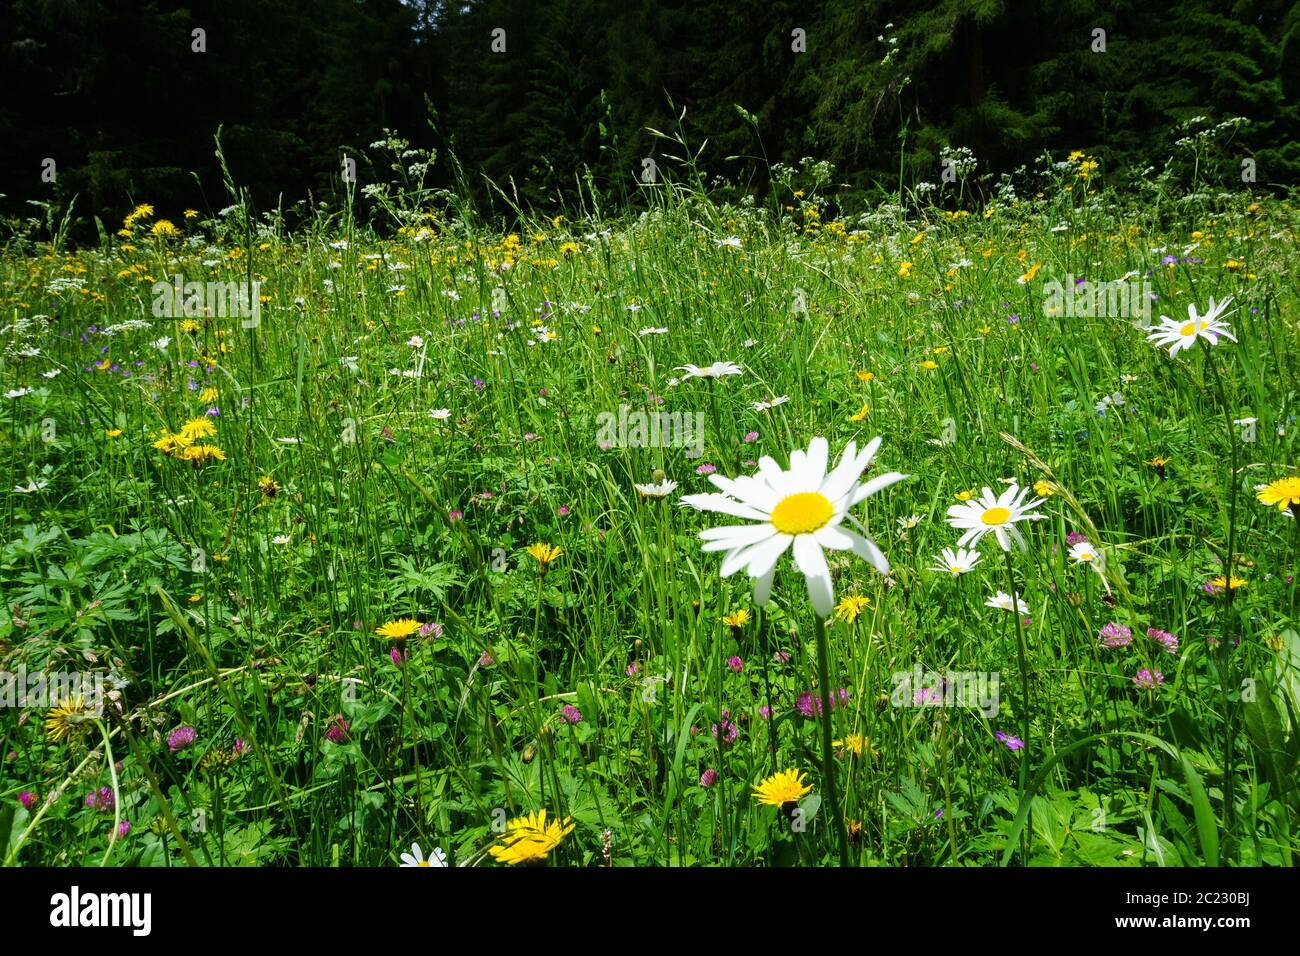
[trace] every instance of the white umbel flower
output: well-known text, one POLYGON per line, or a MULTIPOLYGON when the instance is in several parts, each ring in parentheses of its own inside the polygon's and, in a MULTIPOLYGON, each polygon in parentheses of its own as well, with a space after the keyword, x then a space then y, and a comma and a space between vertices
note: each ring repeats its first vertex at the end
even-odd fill
POLYGON ((1022 489, 1013 480, 1000 496, 995 496, 990 488, 984 486, 980 498, 951 506, 947 511, 949 525, 965 531, 956 543, 960 546, 977 544, 984 535, 992 532, 1004 551, 1010 551, 1010 537, 1014 539, 1023 552, 1026 548, 1025 540, 1014 524, 1019 521, 1043 519, 1047 516, 1031 512, 1045 499, 1036 498, 1028 502, 1024 500, 1030 489, 1022 489))
POLYGON ((1220 334, 1232 341, 1237 341, 1226 322, 1219 321, 1219 317, 1232 301, 1231 297, 1220 302, 1210 299, 1207 313, 1203 316, 1199 315, 1194 303, 1188 304, 1188 319, 1185 323, 1161 315, 1159 325, 1146 337, 1158 347, 1169 347, 1171 357, 1195 344, 1198 339, 1202 339, 1212 346, 1217 344, 1220 334))
POLYGON ((836 465, 828 471, 828 441, 820 436, 812 439, 806 452, 800 448, 791 452, 789 468, 784 470, 768 455, 760 459, 756 475, 731 479, 712 474, 709 479, 723 494, 684 495, 683 505, 749 520, 754 523, 711 528, 700 532, 704 551, 724 551, 720 574, 725 578, 743 569, 754 579, 754 601, 761 606, 768 602, 779 557, 792 547, 795 565, 804 574, 813 609, 821 618, 831 615, 834 605, 832 579, 823 549, 851 550, 884 574, 890 569, 887 558, 849 511, 872 494, 908 476, 893 471, 859 483, 861 474, 871 463, 882 440, 877 436, 859 453, 855 442, 849 442, 836 465), (841 526, 846 517, 858 527, 862 534, 841 526))

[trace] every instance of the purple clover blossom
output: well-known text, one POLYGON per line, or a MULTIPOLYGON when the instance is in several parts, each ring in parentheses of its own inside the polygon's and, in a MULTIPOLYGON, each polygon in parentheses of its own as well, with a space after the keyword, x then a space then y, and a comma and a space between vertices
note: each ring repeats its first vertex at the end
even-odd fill
POLYGON ((1103 626, 1099 632, 1099 637, 1103 646, 1107 648, 1115 648, 1127 646, 1132 643, 1132 633, 1130 628, 1113 621, 1103 626))
POLYGON ((1153 671, 1147 668, 1141 668, 1133 678, 1133 682, 1137 688, 1145 690, 1153 690, 1164 682, 1164 678, 1161 672, 1157 670, 1153 671))
POLYGON ((325 733, 325 738, 329 741, 336 744, 342 743, 348 739, 350 724, 342 715, 335 715, 331 720, 328 728, 325 733))
POLYGON ((111 812, 115 807, 115 796, 109 787, 105 786, 89 792, 86 797, 84 803, 86 808, 99 812, 111 812))
POLYGON ((1161 645, 1167 654, 1176 654, 1178 650, 1179 639, 1176 635, 1154 627, 1147 628, 1147 636, 1161 645))
POLYGON ((727 659, 726 666, 734 673, 741 673, 743 666, 743 661, 739 656, 733 655, 727 659))
POLYGON ((26 810, 31 810, 36 801, 36 794, 27 790, 23 790, 18 795, 18 801, 26 810))
POLYGON ((720 739, 724 745, 729 745, 735 741, 739 732, 737 726, 730 719, 730 712, 724 708, 721 713, 721 732, 718 723, 711 724, 711 729, 714 739, 720 739))
POLYGON ((913 705, 924 706, 935 705, 941 702, 940 690, 937 688, 929 688, 921 687, 913 695, 912 701, 913 705))
POLYGON ((560 716, 563 720, 571 725, 581 722, 583 718, 579 709, 575 705, 567 704, 562 708, 560 716))
MULTIPOLYGON (((820 697, 806 691, 798 695, 796 707, 800 714, 809 718, 820 716, 822 712, 822 705, 820 697)), ((849 693, 848 688, 841 688, 832 692, 831 699, 831 710, 848 703, 849 693)))
POLYGON ((195 728, 188 726, 181 726, 170 732, 167 737, 167 744, 170 752, 175 753, 193 744, 197 737, 195 728))

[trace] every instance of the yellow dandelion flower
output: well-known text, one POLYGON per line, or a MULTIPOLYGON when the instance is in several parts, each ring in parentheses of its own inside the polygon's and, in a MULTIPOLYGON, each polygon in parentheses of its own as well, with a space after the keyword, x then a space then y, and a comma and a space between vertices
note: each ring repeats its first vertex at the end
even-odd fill
POLYGON ((875 374, 869 371, 858 371, 855 373, 858 380, 865 383, 870 382, 876 378, 875 374))
POLYGON ((527 549, 527 553, 537 561, 539 571, 545 571, 553 561, 557 559, 562 553, 561 548, 545 543, 537 543, 532 545, 527 549))
POLYGON ((1170 460, 1167 456, 1159 455, 1149 459, 1145 460, 1144 463, 1152 467, 1162 479, 1165 474, 1166 467, 1170 460))
POLYGON ((858 734, 848 734, 843 739, 833 741, 833 746, 841 749, 841 757, 850 754, 855 757, 861 757, 865 751, 872 757, 878 757, 880 753, 872 746, 868 737, 858 734))
POLYGON ((835 607, 834 620, 852 624, 864 609, 870 607, 870 602, 867 597, 859 595, 845 595, 835 607))
POLYGON ((123 432, 122 429, 109 429, 105 431, 106 437, 113 438, 121 436, 123 432))
POLYGON ((419 631, 421 625, 419 621, 409 618, 400 618, 388 622, 377 628, 375 634, 399 642, 404 641, 412 635, 419 631))
POLYGON ((160 219, 152 226, 150 231, 155 237, 164 238, 172 238, 180 235, 180 231, 171 221, 164 219, 160 219))
POLYGON ((268 499, 274 499, 281 489, 280 484, 269 476, 263 476, 258 483, 259 490, 264 497, 268 499))
POLYGON ((1055 485, 1045 480, 1039 480, 1033 484, 1034 493, 1042 497, 1049 497, 1057 493, 1057 489, 1055 485))
POLYGON ((974 490, 964 490, 956 493, 954 497, 959 501, 966 501, 971 499, 974 495, 974 490))
POLYGON ((565 836, 576 827, 570 816, 561 821, 552 820, 549 824, 546 819, 547 811, 543 809, 534 813, 508 821, 506 832, 499 837, 498 845, 489 848, 489 853, 497 860, 511 865, 542 862, 550 852, 558 847, 565 836))
POLYGON ((227 459, 224 453, 218 446, 206 444, 194 445, 183 448, 178 457, 182 460, 190 462, 197 468, 214 461, 223 461, 227 459))
POLYGON ((1230 578, 1221 575, 1211 579, 1210 583, 1214 588, 1237 590, 1245 587, 1247 583, 1245 579, 1233 574, 1230 578))
POLYGON ((870 408, 869 404, 863 404, 859 410, 848 418, 850 422, 859 422, 864 420, 867 416, 869 414, 870 408))
POLYGON ((75 695, 63 699, 47 713, 45 724, 47 738, 53 742, 64 742, 88 729, 88 724, 91 714, 82 695, 75 695))
POLYGON ((795 769, 788 769, 772 775, 763 780, 753 788, 753 798, 761 804, 777 807, 782 807, 795 802, 813 789, 811 785, 805 785, 803 781, 804 773, 795 769))
POLYGON ((1276 505, 1281 512, 1289 507, 1293 509, 1300 508, 1300 476, 1287 476, 1266 485, 1257 492, 1257 499, 1262 503, 1268 506, 1276 505))
POLYGON ((165 429, 160 432, 159 438, 152 443, 152 447, 166 455, 171 455, 184 449, 192 443, 179 434, 174 434, 165 429))
POLYGON ((738 629, 742 627, 750 620, 751 616, 750 611, 743 608, 722 617, 720 622, 726 626, 733 629, 738 629))
POLYGON ((934 370, 939 367, 937 363, 932 360, 927 359, 919 363, 919 366, 924 369, 930 370, 934 370))
POLYGON ((213 437, 217 430, 211 419, 205 416, 200 416, 185 422, 179 433, 187 442, 191 443, 201 438, 213 437))

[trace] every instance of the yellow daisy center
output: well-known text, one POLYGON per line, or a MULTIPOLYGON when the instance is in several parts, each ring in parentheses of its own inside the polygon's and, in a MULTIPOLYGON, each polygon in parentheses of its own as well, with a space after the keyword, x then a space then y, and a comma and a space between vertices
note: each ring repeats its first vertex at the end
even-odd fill
POLYGON ((417 863, 417 867, 429 867, 432 865, 426 860, 417 863))
POLYGON ((773 509, 770 519, 772 525, 780 532, 793 535, 813 532, 827 524, 833 515, 834 510, 829 500, 819 492, 806 492, 785 496, 773 509))
POLYGON ((1195 323, 1189 321, 1180 328, 1179 333, 1183 337, 1195 335, 1195 323))
POLYGON ((960 574, 963 570, 962 566, 956 565, 950 565, 949 568, 950 572, 954 574, 960 574))
POLYGON ((999 506, 990 508, 984 511, 981 518, 982 523, 988 526, 993 526, 1003 524, 1010 518, 1011 514, 1010 509, 999 506))

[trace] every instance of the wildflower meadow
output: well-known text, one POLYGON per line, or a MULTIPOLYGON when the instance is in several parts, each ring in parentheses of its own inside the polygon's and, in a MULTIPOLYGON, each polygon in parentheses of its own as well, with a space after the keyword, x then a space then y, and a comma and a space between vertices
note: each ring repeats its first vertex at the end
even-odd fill
MULTIPOLYGON (((678 125, 649 129, 654 158, 624 162, 619 194, 578 173, 565 193, 473 176, 451 148, 424 147, 396 129, 340 149, 328 194, 269 202, 244 177, 292 144, 214 122, 202 145, 217 186, 174 203, 174 179, 93 177, 94 203, 55 193, 0 224, 0 863, 11 868, 585 868, 1295 867, 1300 849, 1300 616, 1300 252, 1295 191, 1236 155, 1245 118, 1186 118, 1169 153, 1122 177, 1103 146, 1046 144, 1006 170, 946 132, 924 177, 901 165, 869 191, 842 189, 837 165, 818 156, 765 155, 760 118, 736 106, 760 179, 723 178, 674 102, 678 125)), ((64 886, 51 925, 76 925, 78 886, 64 886)), ((889 22, 871 62, 897 63, 889 22)), ((898 143, 919 135, 900 109, 898 143)))
MULTIPOLYGON (((0 839, 6 865, 916 865, 1292 865, 1297 805, 1297 368, 1295 207, 1281 199, 1170 196, 1161 215, 1105 190, 1078 155, 1045 166, 1034 194, 1002 193, 978 212, 901 204, 823 223, 816 193, 794 192, 783 210, 716 202, 688 185, 663 183, 637 216, 531 218, 503 236, 443 212, 414 210, 391 237, 358 225, 346 207, 292 233, 236 204, 212 218, 139 204, 99 246, 4 256, 4 520, 0 638, 7 674, 71 673, 80 683, 3 718, 4 787, 0 839), (1142 287, 1144 315, 1067 315, 1043 288, 1064 275, 1142 287), (208 289, 257 283, 258 297, 219 316, 208 289)), ((10 697, 34 693, 29 677, 9 680, 10 697)))

